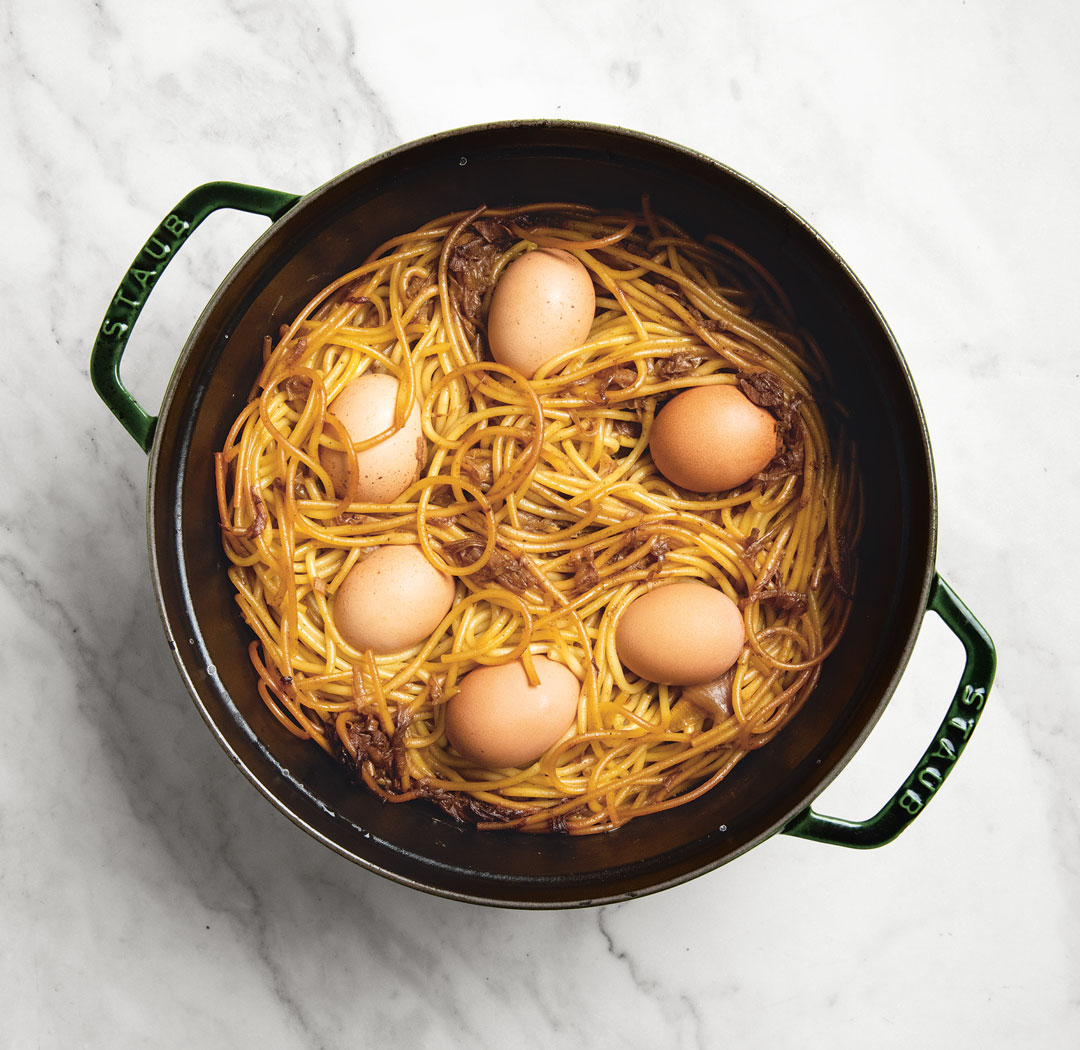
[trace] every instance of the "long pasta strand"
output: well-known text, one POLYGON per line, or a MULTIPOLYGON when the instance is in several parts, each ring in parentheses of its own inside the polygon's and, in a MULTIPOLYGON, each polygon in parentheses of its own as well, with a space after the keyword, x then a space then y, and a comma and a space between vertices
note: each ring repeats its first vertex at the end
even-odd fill
POLYGON ((275 344, 267 343, 253 398, 237 418, 213 466, 224 545, 240 611, 253 631, 252 660, 260 695, 281 724, 352 764, 366 786, 391 802, 428 798, 481 826, 594 834, 690 801, 717 786, 748 752, 770 741, 806 702, 845 625, 854 584, 853 547, 860 517, 857 469, 851 448, 826 425, 834 412, 824 359, 813 340, 796 329, 785 293, 757 262, 719 236, 697 241, 645 205, 638 216, 555 202, 514 209, 485 208, 444 216, 391 240, 313 298, 275 344), (672 487, 653 467, 647 447, 657 407, 679 389, 707 383, 737 383, 758 372, 769 372, 785 395, 777 413, 802 453, 734 491, 697 496, 672 487), (491 244, 487 290, 509 260, 537 245, 572 251, 595 277, 598 313, 587 341, 544 366, 531 382, 485 357, 482 318, 466 308, 453 253, 482 240, 491 244), (652 586, 675 577, 704 579, 741 603, 748 641, 730 680, 730 712, 707 709, 677 689, 640 680, 619 665, 613 635, 620 611, 652 586), (563 739, 527 769, 481 769, 452 752, 443 733, 445 704, 471 668, 521 658, 529 672, 535 654, 561 661, 583 682, 577 719, 563 739), (352 650, 333 624, 333 595, 353 565, 378 545, 413 542, 457 580, 458 600, 434 635, 408 651, 380 655, 352 650), (394 431, 414 398, 420 404, 429 457, 421 477, 390 505, 358 502, 354 482, 335 494, 318 452, 349 446, 331 401, 348 381, 370 370, 393 374, 400 384, 394 431), (357 744, 358 727, 381 738, 395 759, 378 763, 357 744), (451 554, 464 544, 474 556, 463 564, 451 554))

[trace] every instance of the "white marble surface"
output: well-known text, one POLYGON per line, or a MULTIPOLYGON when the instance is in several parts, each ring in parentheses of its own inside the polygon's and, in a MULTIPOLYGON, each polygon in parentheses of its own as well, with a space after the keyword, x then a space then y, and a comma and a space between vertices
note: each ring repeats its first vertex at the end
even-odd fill
MULTIPOLYGON (((4 745, 0 774, 0 1039, 2 1047, 787 1047, 1080 1046, 1080 873, 1077 560, 1071 548, 1080 514, 1074 403, 1080 388, 1075 250, 1080 241, 1079 10, 1071 3, 625 3, 408 4, 7 0, 0 18, 3 345, 0 599, 4 745), (898 335, 922 396, 936 455, 940 500, 939 567, 997 640, 999 679, 970 747, 936 800, 895 844, 865 854, 778 836, 721 870, 653 897, 585 912, 517 913, 444 901, 389 883, 342 860, 281 818, 234 770, 187 699, 157 620, 144 539, 146 459, 93 394, 88 375, 89 346, 117 282, 152 227, 189 188, 218 177, 304 192, 378 151, 432 132, 494 119, 544 116, 588 119, 656 133, 718 157, 772 190, 820 229, 862 277, 898 335)), ((866 817, 903 779, 939 722, 960 665, 956 642, 931 617, 900 689, 866 746, 821 800, 821 810, 866 817)), ((154 293, 124 362, 128 385, 150 406, 159 402, 178 348, 206 299, 263 223, 249 217, 216 216, 195 236, 154 293)))

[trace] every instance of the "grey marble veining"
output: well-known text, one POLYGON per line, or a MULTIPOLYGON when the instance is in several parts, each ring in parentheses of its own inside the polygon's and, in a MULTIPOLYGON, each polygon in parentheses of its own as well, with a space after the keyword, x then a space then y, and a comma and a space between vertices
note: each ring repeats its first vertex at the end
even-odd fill
MULTIPOLYGON (((910 1046, 938 1031, 959 1047, 1074 1047, 1080 1039, 1080 868, 1077 566, 1070 546, 1080 514, 1073 403, 1080 388, 1075 246, 1080 241, 1077 12, 1071 4, 577 3, 398 5, 12 0, 0 14, 0 186, 6 203, 0 272, 6 318, 0 391, 0 617, 5 747, 0 769, 0 1045, 15 1047, 335 1047, 348 1045, 669 1047, 910 1046), (355 868, 288 823, 235 772, 187 697, 160 626, 149 577, 145 530, 146 459, 94 395, 88 376, 89 346, 120 277, 149 232, 187 190, 219 177, 304 193, 375 153, 429 133, 487 120, 543 116, 594 120, 658 134, 721 159, 767 187, 811 221, 859 273, 898 336, 922 399, 935 453, 940 502, 939 567, 998 641, 1000 673, 984 720, 939 797, 895 844, 863 854, 777 837, 713 874, 645 899, 583 912, 535 913, 489 910, 425 896, 355 868)), ((896 696, 865 746, 818 802, 821 811, 863 818, 900 784, 936 728, 960 668, 956 641, 931 617, 896 696)), ((249 216, 216 215, 192 238, 153 294, 124 361, 124 380, 152 412, 200 308, 265 223, 249 216)))

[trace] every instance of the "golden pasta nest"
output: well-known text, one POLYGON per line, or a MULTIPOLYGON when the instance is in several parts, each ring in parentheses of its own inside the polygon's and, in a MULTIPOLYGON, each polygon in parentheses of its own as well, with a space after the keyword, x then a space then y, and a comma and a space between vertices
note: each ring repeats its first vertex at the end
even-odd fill
POLYGON ((784 293, 760 265, 717 235, 695 240, 644 203, 637 215, 553 203, 448 215, 394 238, 318 294, 286 329, 264 342, 262 369, 215 462, 223 538, 240 609, 253 634, 252 657, 261 696, 284 727, 338 757, 350 775, 389 801, 428 799, 458 818, 491 827, 594 833, 687 802, 715 786, 749 752, 767 743, 806 702, 844 626, 855 579, 851 550, 859 527, 857 472, 821 352, 797 323, 784 293), (539 654, 566 665, 583 685, 574 725, 527 768, 481 769, 457 754, 445 739, 445 711, 463 677, 476 667, 521 659, 528 669, 539 654), (739 603, 747 641, 734 667, 719 680, 686 689, 647 682, 622 668, 614 647, 615 626, 625 607, 644 591, 680 577, 704 581, 739 603), (648 440, 657 409, 680 389, 731 383, 777 418, 778 456, 758 475, 734 490, 700 495, 677 489, 654 468, 648 440), (484 330, 492 290, 508 263, 536 246, 569 251, 589 269, 597 308, 587 340, 542 365, 530 380, 490 359, 484 330), (357 561, 384 544, 419 544, 429 561, 456 579, 456 600, 437 630, 417 645, 392 655, 352 649, 334 625, 333 596, 357 561), (394 429, 418 402, 426 448, 416 478, 392 503, 364 503, 335 489, 320 461, 321 449, 350 450, 329 406, 347 382, 367 372, 390 374, 400 382, 394 429))

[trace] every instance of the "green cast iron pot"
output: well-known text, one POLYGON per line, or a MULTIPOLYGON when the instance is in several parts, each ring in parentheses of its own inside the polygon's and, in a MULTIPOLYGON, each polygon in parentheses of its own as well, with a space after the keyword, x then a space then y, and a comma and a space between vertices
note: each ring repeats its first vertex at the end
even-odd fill
POLYGON ((533 120, 466 128, 402 146, 355 168, 305 196, 231 183, 204 184, 184 198, 153 233, 118 287, 92 351, 91 375, 101 397, 149 456, 148 526, 152 573, 163 622, 181 674, 214 736, 252 783, 288 817, 341 855, 392 880, 446 897, 504 907, 558 908, 620 901, 677 884, 727 863, 777 831, 845 846, 874 847, 892 840, 923 810, 960 755, 986 702, 995 670, 994 644, 935 570, 936 496, 930 448, 922 411, 904 360, 884 320, 857 279, 819 235, 782 203, 734 171, 704 156, 649 136, 603 126, 533 120), (858 444, 867 493, 858 593, 848 632, 827 662, 814 698, 772 743, 746 758, 718 789, 672 812, 641 818, 612 834, 581 837, 480 833, 427 805, 389 805, 350 785, 321 750, 286 733, 259 700, 247 652, 250 636, 236 610, 220 540, 211 464, 258 371, 263 337, 291 320, 314 291, 360 262, 375 245, 441 214, 473 207, 558 199, 635 209, 646 192, 654 209, 698 236, 720 231, 761 260, 776 276, 829 359, 858 444), (874 817, 858 822, 821 815, 810 804, 855 753, 884 709, 900 677, 927 609, 937 613, 964 643, 967 661, 938 732, 906 781, 874 817), (234 268, 210 301, 182 350, 158 416, 145 411, 125 390, 118 371, 128 336, 156 280, 197 224, 222 207, 266 215, 272 224, 234 268))

